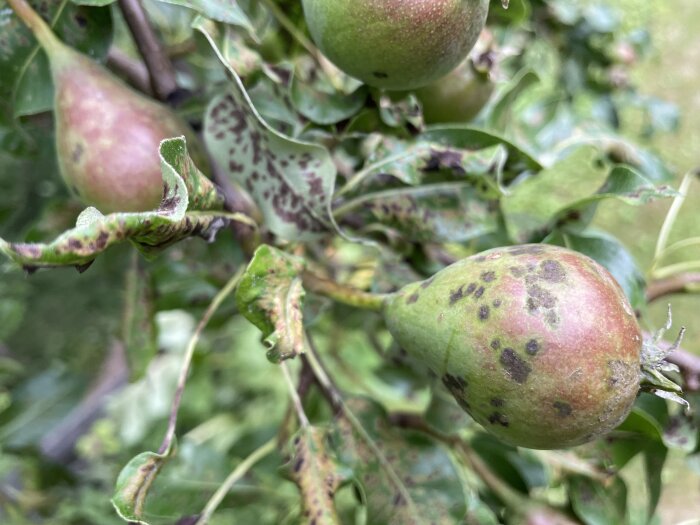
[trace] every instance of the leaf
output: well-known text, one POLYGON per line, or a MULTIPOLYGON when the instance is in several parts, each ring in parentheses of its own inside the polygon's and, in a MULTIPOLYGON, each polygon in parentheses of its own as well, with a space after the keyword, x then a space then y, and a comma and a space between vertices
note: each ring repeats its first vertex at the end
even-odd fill
POLYGON ((663 469, 666 459, 669 450, 661 443, 650 442, 646 444, 644 455, 645 479, 649 493, 647 510, 649 518, 653 516, 660 500, 662 488, 662 477, 663 469))
POLYGON ((352 469, 363 493, 367 508, 367 522, 376 525, 397 525, 438 524, 451 525, 463 519, 466 511, 466 502, 462 483, 448 453, 424 435, 411 432, 399 432, 390 426, 382 409, 368 400, 356 398, 348 401, 348 408, 356 414, 368 436, 363 436, 344 416, 337 420, 337 435, 333 441, 339 460, 352 469), (374 442, 376 450, 368 444, 368 438, 374 442))
POLYGON ((569 486, 569 495, 574 512, 587 525, 608 525, 612 524, 621 525, 627 523, 626 514, 627 489, 621 478, 614 478, 612 483, 606 486, 597 481, 584 477, 575 476, 570 479, 569 486))
MULTIPOLYGON (((0 74, 0 113, 9 110, 14 117, 30 115, 49 110, 53 107, 53 87, 47 58, 30 31, 20 20, 9 7, 4 0, 0 0, 0 74)), ((53 28, 58 37, 72 47, 96 59, 105 57, 111 44, 112 34, 112 22, 109 8, 103 9, 92 9, 56 1, 41 3, 30 1, 35 8, 41 7, 40 12, 53 28)))
POLYGON ((505 133, 508 128, 509 121, 512 117, 514 103, 521 94, 533 85, 537 84, 540 80, 538 75, 530 69, 526 68, 516 74, 514 78, 505 86, 499 92, 498 98, 489 109, 486 118, 486 124, 488 128, 501 133, 505 133))
POLYGON ((514 242, 521 243, 540 239, 536 238, 547 232, 560 210, 573 203, 579 201, 581 195, 587 195, 596 191, 605 182, 606 172, 595 165, 595 161, 599 154, 593 147, 586 147, 578 150, 573 154, 548 168, 510 188, 507 195, 501 200, 502 207, 507 229, 514 242))
POLYGON ((692 453, 697 446, 698 440, 698 429, 693 425, 693 421, 688 417, 682 414, 678 414, 669 418, 664 426, 663 433, 663 442, 668 448, 677 449, 687 453, 692 453))
POLYGON ((232 0, 158 0, 166 3, 186 7, 191 9, 210 19, 243 28, 255 41, 258 41, 258 34, 255 25, 243 8, 239 5, 241 1, 232 0))
POLYGON ((264 344, 268 349, 267 356, 270 361, 277 362, 294 357, 304 351, 304 337, 302 315, 302 306, 304 294, 301 277, 303 262, 267 245, 262 245, 257 249, 240 282, 236 291, 236 300, 238 308, 242 315, 263 332, 264 344))
POLYGON ((154 255, 168 246, 190 236, 196 235, 209 239, 232 218, 253 226, 252 220, 239 214, 228 214, 218 211, 197 211, 197 207, 220 207, 221 200, 212 183, 202 176, 187 155, 185 139, 183 137, 161 141, 160 153, 164 187, 164 195, 159 209, 150 212, 102 214, 94 208, 88 208, 78 217, 75 228, 67 231, 48 244, 30 243, 10 243, 0 238, 0 250, 16 263, 30 270, 42 267, 76 266, 80 272, 87 268, 98 254, 115 244, 129 239, 145 256, 154 255))
POLYGON ((303 79, 300 74, 295 74, 292 78, 290 89, 291 99, 297 111, 313 122, 322 125, 332 125, 348 119, 354 115, 363 108, 368 94, 368 89, 363 85, 350 94, 346 94, 335 90, 329 81, 323 82, 323 77, 317 76, 311 83, 303 79))
POLYGON ((408 240, 415 242, 463 242, 496 231, 498 227, 498 219, 494 208, 489 201, 480 198, 479 194, 471 185, 463 183, 442 183, 392 189, 373 193, 357 198, 338 210, 337 216, 341 217, 351 209, 359 208, 362 216, 370 215, 363 222, 368 230, 376 222, 394 229, 399 232, 408 240))
POLYGON ((446 146, 467 150, 476 150, 498 145, 504 145, 508 152, 508 157, 506 168, 511 174, 508 181, 525 171, 539 172, 543 167, 537 159, 523 148, 495 133, 485 130, 463 125, 432 126, 417 138, 419 139, 440 144, 446 146))
POLYGON ((148 525, 148 521, 142 520, 145 501, 151 486, 155 480, 163 466, 171 456, 174 448, 170 447, 163 453, 143 452, 132 458, 120 472, 115 485, 115 491, 111 500, 116 511, 122 519, 131 523, 148 525))
POLYGON ((669 185, 656 185, 639 172, 627 166, 617 165, 610 171, 604 183, 595 194, 578 200, 559 210, 552 221, 559 224, 566 222, 567 218, 575 217, 576 225, 585 226, 591 222, 600 202, 609 199, 616 199, 627 205, 639 206, 661 198, 675 197, 679 194, 669 185))
POLYGON ((340 524, 334 505, 333 498, 342 481, 341 468, 329 454, 324 443, 325 433, 321 429, 314 427, 308 427, 300 430, 294 440, 294 453, 291 459, 292 477, 299 488, 302 497, 303 519, 304 523, 329 524, 327 525, 340 524))
POLYGON ((226 67, 233 81, 229 93, 215 97, 209 105, 205 119, 204 136, 213 157, 229 177, 250 192, 263 214, 266 226, 275 234, 287 240, 307 240, 316 238, 332 226, 333 222, 330 212, 330 202, 335 182, 336 170, 329 153, 323 146, 297 141, 280 134, 264 122, 252 104, 238 75, 224 58, 215 43, 215 39, 201 19, 193 25, 205 35, 220 60, 226 67))

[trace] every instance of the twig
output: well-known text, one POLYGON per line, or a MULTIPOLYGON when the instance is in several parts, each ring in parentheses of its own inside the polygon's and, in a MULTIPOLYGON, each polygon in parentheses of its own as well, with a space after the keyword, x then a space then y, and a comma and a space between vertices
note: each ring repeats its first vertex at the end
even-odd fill
POLYGON ((277 442, 275 437, 253 452, 245 459, 233 470, 207 503, 195 525, 206 525, 215 511, 236 482, 240 480, 254 465, 277 448, 277 442))
POLYGON ((169 449, 175 434, 178 412, 194 352, 197 344, 203 331, 221 304, 230 294, 235 289, 243 274, 243 268, 232 277, 226 285, 213 299, 196 328, 189 342, 185 352, 185 356, 182 364, 168 422, 167 431, 158 453, 162 454, 169 449))
POLYGON ((284 376, 292 402, 301 426, 305 428, 310 426, 310 423, 304 411, 301 399, 296 388, 295 387, 291 377, 287 363, 283 361, 280 365, 280 367, 284 376))
POLYGON ((147 16, 140 0, 119 0, 119 5, 127 24, 149 72, 151 86, 156 97, 162 101, 171 101, 178 91, 174 67, 170 61, 147 16))
POLYGON ((125 79, 128 84, 151 97, 153 93, 150 82, 150 75, 144 63, 129 56, 117 47, 112 46, 108 53, 106 63, 107 67, 125 79))
POLYGON ((666 278, 653 281, 648 285, 646 295, 647 302, 652 302, 662 297, 677 293, 688 293, 691 284, 700 284, 700 272, 688 272, 671 276, 666 278))
POLYGON ((323 278, 313 273, 306 271, 303 275, 303 280, 305 289, 311 292, 319 294, 330 298, 341 303, 351 306, 376 311, 380 311, 388 295, 386 294, 376 294, 370 293, 323 278))

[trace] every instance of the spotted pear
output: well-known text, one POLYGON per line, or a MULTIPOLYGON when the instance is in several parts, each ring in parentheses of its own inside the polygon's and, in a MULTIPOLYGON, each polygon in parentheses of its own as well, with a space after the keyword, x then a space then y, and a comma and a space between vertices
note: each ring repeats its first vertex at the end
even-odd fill
POLYGON ((607 270, 590 258, 568 249, 546 245, 522 245, 490 250, 452 264, 426 281, 410 284, 386 299, 383 312, 389 329, 398 344, 417 360, 426 364, 441 380, 464 410, 489 431, 506 443, 537 449, 556 449, 581 444, 610 431, 629 414, 639 390, 642 337, 634 312, 621 288, 607 270))
POLYGON ((476 42, 487 18, 489 0, 302 0, 304 13, 311 36, 322 52, 342 70, 372 86, 394 90, 412 89, 427 85, 448 73, 464 60, 476 42))
POLYGON ((185 135, 196 162, 201 165, 203 156, 198 157, 197 140, 185 122, 166 107, 132 89, 100 65, 61 42, 44 21, 24 0, 7 0, 15 12, 33 32, 48 57, 55 91, 54 101, 55 132, 58 161, 62 177, 71 190, 86 204, 94 206, 104 213, 144 211, 157 208, 162 198, 163 188, 158 149, 162 139, 185 135))

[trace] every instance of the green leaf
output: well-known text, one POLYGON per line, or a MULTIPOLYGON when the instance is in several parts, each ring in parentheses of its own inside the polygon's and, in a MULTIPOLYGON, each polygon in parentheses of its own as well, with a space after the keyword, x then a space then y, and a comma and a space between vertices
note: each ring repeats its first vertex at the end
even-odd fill
POLYGON ((104 216, 94 208, 88 208, 78 217, 75 228, 67 231, 48 244, 28 243, 10 243, 0 238, 0 250, 16 263, 30 270, 42 267, 75 266, 81 271, 87 268, 98 254, 115 244, 129 239, 144 255, 154 255, 170 245, 194 234, 210 240, 229 218, 253 225, 251 220, 239 214, 228 214, 218 211, 197 211, 198 207, 221 207, 221 199, 211 182, 202 176, 188 156, 184 137, 163 140, 160 150, 164 189, 164 195, 159 209, 150 212, 130 213, 116 213, 104 216))
POLYGON ((328 452, 325 441, 325 432, 318 428, 308 427, 300 430, 293 440, 294 446, 294 451, 290 462, 292 478, 298 486, 301 494, 304 520, 311 523, 334 525, 339 525, 340 521, 335 510, 333 498, 343 479, 340 466, 328 452))
POLYGON ((291 100, 296 110, 314 123, 322 125, 332 125, 348 119, 364 107, 365 101, 368 95, 368 90, 366 86, 361 86, 353 92, 349 94, 336 91, 330 83, 317 73, 312 83, 304 79, 298 73, 293 76, 290 87, 291 100))
POLYGON ((238 308, 242 315, 263 332, 264 343, 268 349, 267 356, 273 363, 294 357, 304 351, 304 336, 302 316, 302 306, 304 294, 301 277, 303 262, 276 249, 267 245, 262 245, 257 249, 242 278, 236 291, 236 300, 238 308))
POLYGON ((645 480, 648 488, 649 496, 647 512, 649 517, 653 517, 660 499, 663 485, 662 478, 663 468, 667 457, 668 449, 661 443, 648 442, 644 452, 645 480))
POLYGON ((199 13, 209 19, 240 27, 246 30, 249 35, 256 41, 258 38, 257 31, 253 22, 244 9, 240 5, 240 1, 234 0, 157 0, 166 3, 189 8, 199 13))
POLYGON ((145 501, 151 486, 155 480, 163 466, 171 456, 174 449, 171 447, 163 453, 143 452, 132 458, 119 474, 115 486, 115 491, 111 501, 118 515, 127 522, 148 525, 148 521, 142 520, 145 501))
POLYGON ((569 494, 574 512, 586 525, 608 525, 613 524, 622 525, 627 523, 626 512, 627 489, 621 478, 614 478, 613 482, 607 486, 590 478, 577 476, 571 478, 569 484, 569 494))
MULTIPOLYGON (((6 106, 15 117, 30 115, 49 110, 53 107, 53 87, 47 58, 30 31, 19 19, 9 7, 4 0, 0 0, 0 74, 0 114, 6 106)), ((97 60, 105 57, 111 44, 112 34, 112 23, 109 9, 86 8, 62 1, 54 1, 41 3, 30 1, 33 6, 41 9, 41 15, 48 20, 58 37, 70 46, 97 60)))
POLYGON ((595 161, 599 155, 598 151, 591 147, 586 147, 578 150, 571 155, 548 168, 508 189, 508 193, 501 201, 504 216, 509 233, 514 242, 521 243, 535 240, 547 231, 555 216, 572 203, 578 202, 581 196, 593 193, 605 182, 606 172, 596 165, 595 161))
POLYGON ((346 418, 342 417, 337 421, 337 433, 333 441, 340 461, 352 468, 367 507, 367 522, 376 525, 425 525, 430 524, 451 525, 463 519, 466 511, 466 500, 461 480, 449 454, 440 446, 422 434, 410 432, 400 432, 390 426, 382 409, 367 400, 356 398, 348 401, 348 408, 357 415, 367 435, 363 436, 346 418), (377 448, 370 447, 367 439, 372 439, 377 448))
POLYGON ((280 237, 289 240, 307 240, 316 238, 332 226, 333 222, 330 212, 330 202, 336 178, 336 170, 329 153, 323 146, 297 141, 280 134, 264 122, 254 107, 237 73, 224 58, 215 43, 215 38, 202 19, 198 19, 193 26, 205 35, 219 58, 226 67, 233 81, 229 93, 220 95, 214 98, 208 108, 205 120, 205 139, 214 158, 229 177, 250 192, 263 214, 267 228, 280 237))
POLYGON ((539 77, 535 72, 528 68, 517 73, 514 78, 509 81, 509 83, 500 90, 497 100, 490 106, 486 118, 486 124, 488 128, 501 133, 507 133, 509 122, 512 117, 513 108, 516 100, 521 96, 523 92, 540 81, 539 77))

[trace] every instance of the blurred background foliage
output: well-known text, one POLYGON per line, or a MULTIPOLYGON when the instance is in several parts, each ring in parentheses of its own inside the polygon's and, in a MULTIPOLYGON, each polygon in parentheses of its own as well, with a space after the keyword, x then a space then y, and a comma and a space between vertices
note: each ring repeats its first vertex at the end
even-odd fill
MULTIPOLYGON (((655 245, 671 198, 629 207, 614 198, 601 201, 589 223, 564 217, 552 227, 556 212, 597 191, 615 163, 632 164, 651 184, 678 187, 685 172, 696 167, 700 142, 698 78, 700 5, 692 0, 599 2, 595 0, 512 0, 509 12, 493 6, 489 27, 497 58, 495 96, 472 124, 503 136, 492 149, 479 147, 480 156, 461 159, 476 171, 508 151, 504 176, 515 179, 532 167, 528 156, 548 166, 504 196, 491 187, 465 197, 426 232, 378 212, 362 212, 360 229, 349 219, 342 227, 383 243, 382 254, 338 237, 308 248, 307 257, 334 269, 336 279, 385 291, 435 271, 447 260, 503 242, 563 241, 595 254, 614 272, 651 329, 665 323, 666 300, 645 305, 643 280, 651 279, 655 245), (449 219, 465 210, 480 212, 482 221, 468 228, 449 219), (505 224, 495 219, 481 203, 499 199, 505 224), (444 245, 429 241, 440 226, 447 232, 444 245), (590 241, 601 230, 619 240, 590 241)), ((113 248, 81 275, 69 268, 25 276, 3 261, 0 277, 0 521, 4 523, 99 524, 122 523, 109 502, 118 474, 133 456, 160 446, 185 345, 213 297, 247 256, 227 229, 211 245, 194 239, 175 246, 147 263, 128 246, 113 248)), ((517 450, 488 439, 439 388, 392 353, 391 340, 375 316, 308 297, 304 315, 327 367, 374 439, 390 450, 416 450, 420 460, 396 453, 396 471, 419 482, 411 495, 424 507, 448 510, 435 521, 451 524, 467 512, 471 523, 523 523, 540 511, 532 502, 564 509, 570 519, 589 524, 673 524, 700 517, 700 462, 697 426, 659 399, 644 395, 617 435, 569 453, 517 450), (433 430, 460 429, 471 445, 467 459, 422 434, 397 430, 393 416, 427 410, 433 430)), ((218 42, 262 116, 279 131, 331 147, 341 182, 376 161, 417 146, 412 140, 424 126, 411 93, 390 98, 345 79, 319 80, 303 48, 264 7, 270 2, 239 1, 239 9, 222 8, 218 1, 145 2, 145 6, 178 68, 178 81, 190 94, 177 110, 199 128, 208 102, 227 84, 226 74, 203 37, 190 27, 197 13, 232 26, 218 42)), ((213 318, 197 348, 178 421, 177 453, 152 486, 144 515, 149 523, 190 523, 231 470, 258 447, 290 426, 287 391, 281 371, 267 361, 258 330, 237 314, 228 300, 213 318)), ((20 75, 13 66, 31 54, 31 46, 10 46, 0 33, 0 238, 43 242, 72 227, 81 206, 70 198, 57 173, 49 107, 51 90, 40 56, 20 75)), ((297 487, 279 466, 289 460, 290 450, 280 448, 266 457, 229 492, 211 523, 297 523, 301 512, 297 487)), ((359 483, 343 485, 334 500, 343 523, 401 523, 388 510, 380 481, 363 479, 374 467, 351 433, 336 425, 335 451, 359 483)), ((116 3, 87 1, 64 5, 64 39, 102 59, 110 43, 131 58, 138 56, 116 3), (102 31, 70 32, 77 13, 88 13, 102 31)), ((387 181, 374 173, 343 202, 373 190, 452 180, 447 172, 428 178, 409 161, 383 169, 394 177, 387 181)), ((674 327, 688 326, 684 349, 700 356, 700 334, 696 328, 700 297, 690 294, 673 296, 674 327)), ((699 236, 697 181, 673 227, 670 242, 699 236)), ((313 423, 328 425, 333 413, 318 390, 311 389, 304 406, 313 423)), ((301 8, 295 0, 273 1, 302 32, 301 8)), ((700 260, 700 249, 692 247, 669 256, 665 264, 700 260)), ((9 27, 9 9, 0 1, 0 32, 9 27)), ((60 3, 46 1, 48 13, 60 3)), ((697 393, 688 397, 697 408, 697 393)))

